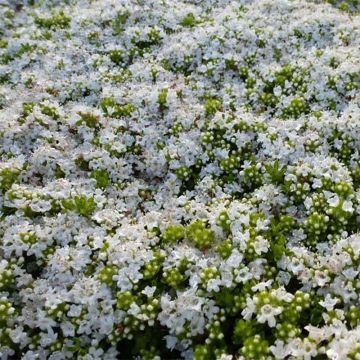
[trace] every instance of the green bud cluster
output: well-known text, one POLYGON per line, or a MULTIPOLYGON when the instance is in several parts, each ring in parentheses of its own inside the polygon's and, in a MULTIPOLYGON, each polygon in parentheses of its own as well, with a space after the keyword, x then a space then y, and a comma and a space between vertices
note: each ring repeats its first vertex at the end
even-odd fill
POLYGON ((123 339, 127 339, 129 340, 133 339, 134 335, 139 329, 141 324, 140 320, 131 315, 125 317, 122 323, 120 324, 115 325, 113 330, 109 336, 109 340, 112 345, 116 345, 116 343, 123 339))
POLYGON ((360 308, 356 306, 352 305, 349 309, 346 314, 346 317, 347 321, 351 328, 354 328, 360 325, 360 308))
POLYGON ((271 266, 267 264, 267 265, 264 266, 264 270, 262 275, 264 279, 265 280, 269 280, 275 278, 278 271, 276 267, 275 266, 271 266))
POLYGON ((0 322, 2 322, 6 321, 14 314, 15 310, 15 309, 10 301, 8 301, 6 297, 2 297, 1 299, 0 297, 0 322))
POLYGON ((150 279, 157 275, 160 271, 164 260, 164 258, 160 251, 155 251, 154 254, 154 259, 151 260, 144 265, 144 269, 143 274, 144 279, 150 279))
POLYGON ((50 105, 44 104, 39 104, 40 109, 43 114, 48 116, 56 120, 59 118, 59 115, 56 108, 50 105))
POLYGON ((345 181, 338 181, 340 182, 334 183, 332 184, 331 189, 335 192, 340 196, 344 198, 346 198, 352 196, 354 192, 352 185, 352 184, 349 183, 345 181))
POLYGON ((217 147, 226 148, 226 142, 224 138, 225 131, 218 126, 214 128, 208 129, 208 130, 204 132, 201 138, 201 143, 205 146, 217 147))
MULTIPOLYGON (((2 346, 3 347, 7 347, 11 348, 11 347, 15 346, 15 345, 11 339, 10 335, 12 328, 12 327, 3 326, 3 324, 0 325, 0 342, 2 346)), ((0 322, 1 323, 1 319, 0 322)))
POLYGON ((283 110, 283 116, 287 118, 290 117, 294 117, 296 118, 303 114, 307 114, 310 110, 308 102, 302 97, 299 97, 292 99, 288 107, 283 110))
POLYGON ((175 172, 175 173, 179 180, 186 181, 188 181, 190 179, 191 175, 192 172, 190 168, 185 166, 180 166, 182 167, 177 168, 175 172))
POLYGON ((243 344, 246 339, 249 338, 253 337, 256 333, 256 324, 254 320, 245 320, 241 319, 236 321, 236 323, 234 327, 233 336, 233 340, 234 344, 240 345, 243 344))
POLYGON ((50 17, 36 17, 35 20, 35 24, 42 28, 47 29, 53 30, 58 29, 65 29, 69 27, 70 27, 71 19, 69 16, 65 15, 63 11, 59 11, 61 12, 56 13, 50 17))
POLYGON ((90 128, 96 129, 99 125, 99 116, 97 116, 89 112, 80 112, 78 113, 81 118, 77 123, 78 127, 80 125, 85 125, 90 128))
POLYGON ((210 267, 203 269, 201 273, 200 272, 201 283, 206 290, 208 282, 213 279, 220 279, 220 274, 219 270, 215 267, 210 267))
POLYGON ((206 228, 206 227, 205 223, 201 220, 196 220, 189 225, 186 230, 186 236, 198 249, 203 250, 207 249, 211 247, 215 241, 215 236, 214 232, 210 229, 206 228))
POLYGON ((225 172, 230 172, 230 173, 238 171, 240 167, 242 159, 240 153, 235 151, 233 151, 228 157, 220 161, 220 165, 221 169, 225 172))
POLYGON ((17 181, 20 171, 17 169, 9 168, 5 168, 1 170, 0 171, 0 188, 2 191, 6 191, 10 189, 12 185, 13 184, 17 181))
POLYGON ((350 159, 354 151, 355 146, 354 141, 354 139, 350 136, 343 133, 339 131, 336 130, 333 132, 333 136, 329 139, 331 144, 332 144, 331 150, 332 152, 338 159, 346 164, 350 164, 350 159), (337 146, 335 146, 334 142, 336 142, 337 146), (339 142, 342 145, 338 146, 339 142))
MULTIPOLYGON (((123 339, 131 340, 138 331, 144 331, 148 327, 153 327, 156 323, 156 319, 158 314, 160 310, 160 303, 158 299, 154 298, 148 298, 147 301, 142 304, 138 304, 140 308, 140 313, 137 317, 133 315, 126 315, 121 323, 114 326, 113 330, 109 336, 110 343, 114 345, 119 341, 123 339)), ((120 294, 120 303, 121 309, 130 308, 130 296, 127 292, 120 294)), ((140 299, 136 299, 140 301, 140 299)), ((118 301, 119 303, 119 296, 118 301)))
POLYGON ((193 13, 189 13, 182 19, 180 24, 185 27, 189 27, 191 28, 197 25, 199 21, 200 20, 197 20, 193 13))
POLYGON ((185 228, 181 225, 169 225, 165 230, 163 234, 162 235, 162 239, 164 243, 169 244, 173 244, 177 242, 182 240, 185 236, 185 228))
MULTIPOLYGON (((161 36, 159 31, 155 28, 154 27, 150 27, 148 31, 146 33, 146 39, 141 39, 137 38, 137 36, 133 37, 132 42, 135 46, 139 54, 142 55, 150 50, 151 46, 159 44, 161 40, 161 36)), ((138 34, 140 38, 140 33, 138 33, 138 34)))
POLYGON ((211 98, 207 100, 205 104, 205 113, 207 117, 210 117, 215 115, 217 111, 219 111, 221 108, 222 104, 220 100, 216 98, 211 99, 211 98))
POLYGON ((311 196, 312 202, 311 210, 315 212, 322 213, 326 212, 326 210, 328 207, 328 205, 325 197, 323 193, 316 193, 311 196))
MULTIPOLYGON (((149 298, 146 303, 142 304, 140 307, 142 315, 145 317, 148 326, 154 326, 156 318, 158 314, 161 309, 159 300, 155 298, 149 298)), ((142 327, 144 326, 140 326, 140 330, 142 327)))
POLYGON ((36 244, 37 240, 36 236, 34 231, 31 231, 27 232, 20 232, 19 235, 22 242, 31 246, 32 245, 36 244))
POLYGON ((169 131, 173 136, 178 136, 183 130, 183 125, 179 122, 175 122, 172 127, 169 131))
POLYGON ((241 347, 241 352, 246 359, 263 360, 268 359, 269 351, 269 345, 267 341, 260 336, 260 335, 257 334, 253 336, 246 339, 242 348, 241 347))
POLYGON ((306 182, 306 179, 299 179, 299 177, 295 183, 291 181, 286 181, 284 185, 284 189, 291 197, 291 199, 293 199, 295 203, 300 203, 304 201, 306 197, 310 192, 310 187, 308 182, 306 182))
POLYGON ((6 268, 0 272, 0 291, 8 290, 12 287, 11 286, 15 284, 15 277, 11 268, 12 267, 8 267, 6 268))
POLYGON ((222 228, 224 232, 228 234, 230 231, 230 226, 231 222, 227 212, 225 210, 220 213, 218 218, 217 221, 217 225, 221 227, 222 228))
POLYGON ((112 286, 113 285, 115 281, 113 278, 113 277, 117 275, 119 270, 117 266, 115 265, 107 265, 100 270, 98 275, 99 281, 108 285, 108 286, 112 286))
POLYGON ((197 345, 194 350, 194 357, 193 355, 194 360, 204 360, 209 359, 211 352, 211 350, 209 346, 207 345, 197 345))
POLYGON ((103 100, 102 98, 100 105, 105 115, 117 118, 128 116, 130 116, 135 110, 135 106, 132 104, 127 104, 121 105, 116 102, 114 98, 104 98, 103 100))
POLYGON ((320 145, 320 143, 318 139, 309 139, 305 142, 304 146, 306 151, 309 152, 315 153, 318 149, 320 145))
POLYGON ((84 309, 82 309, 80 315, 73 317, 69 317, 70 322, 71 322, 77 329, 80 325, 84 320, 87 314, 87 311, 84 309))
POLYGON ((63 343, 61 339, 57 339, 59 340, 56 340, 49 345, 49 351, 53 352, 60 351, 61 351, 63 347, 63 343))
POLYGON ((173 288, 177 289, 186 279, 186 276, 177 268, 172 268, 163 271, 163 281, 168 285, 173 288))
POLYGON ((305 222, 306 228, 307 232, 308 231, 309 235, 317 236, 325 232, 326 232, 328 225, 329 221, 329 217, 328 216, 323 214, 319 214, 318 212, 313 212, 315 213, 310 214, 306 220, 305 222))
POLYGON ((289 339, 290 338, 298 337, 300 335, 301 331, 298 326, 299 325, 286 321, 283 322, 276 325, 276 337, 281 340, 285 341, 289 339))
POLYGON ((118 309, 123 310, 128 310, 130 307, 132 303, 137 302, 137 296, 133 295, 130 290, 123 292, 118 292, 117 295, 117 301, 116 305, 118 309))
POLYGON ((109 186, 111 182, 108 171, 104 169, 96 169, 91 172, 91 177, 96 180, 97 187, 100 188, 105 188, 109 186))
POLYGON ((118 49, 115 49, 111 50, 106 53, 112 62, 118 65, 120 65, 124 60, 124 53, 122 50, 118 49))
MULTIPOLYGON (((279 99, 281 95, 291 96, 291 95, 295 96, 291 102, 288 108, 283 110, 283 116, 292 116, 296 117, 299 115, 299 111, 304 109, 298 107, 301 96, 307 91, 307 82, 308 70, 286 64, 279 70, 274 72, 273 76, 269 79, 266 78, 262 79, 263 86, 258 87, 257 93, 259 102, 262 106, 262 110, 273 112, 279 104, 279 99)), ((248 89, 248 97, 253 93, 253 88, 256 84, 256 80, 249 77, 249 70, 246 66, 241 68, 240 77, 246 82, 246 86, 248 89)))
POLYGON ((246 246, 245 257, 247 260, 248 261, 252 261, 259 257, 259 256, 256 252, 256 244, 255 240, 256 236, 256 232, 255 229, 252 229, 253 234, 252 232, 250 239, 247 242, 246 246))
POLYGON ((96 207, 95 201, 93 197, 87 197, 83 195, 78 195, 71 199, 62 199, 61 204, 64 209, 68 211, 74 211, 85 217, 90 217, 94 211, 95 211, 96 207))
POLYGON ((158 102, 160 111, 164 111, 168 106, 167 103, 168 89, 166 88, 161 90, 160 90, 158 94, 158 102))
POLYGON ((39 333, 33 333, 31 337, 31 344, 30 342, 29 348, 33 350, 33 349, 37 349, 39 347, 40 343, 41 337, 39 333))
POLYGON ((300 291, 296 291, 292 300, 290 303, 286 304, 284 311, 281 315, 281 319, 286 323, 290 323, 295 324, 299 321, 300 317, 304 311, 309 311, 309 310, 313 303, 312 297, 309 293, 305 293, 299 290, 300 291))
POLYGON ((243 170, 245 185, 248 189, 253 189, 258 187, 262 185, 264 180, 263 172, 261 166, 260 162, 259 164, 253 164, 243 170))
POLYGON ((224 259, 228 258, 231 254, 233 249, 233 245, 231 240, 229 239, 227 239, 222 242, 216 247, 216 251, 220 254, 220 256, 224 259))
POLYGON ((358 346, 347 355, 349 360, 359 360, 360 358, 360 346, 358 346))
POLYGON ((160 358, 159 353, 156 348, 155 346, 152 346, 148 349, 142 349, 140 350, 140 354, 143 360, 159 360, 160 358))
POLYGON ((226 319, 224 309, 221 309, 220 313, 215 315, 214 316, 211 322, 206 325, 207 334, 208 334, 206 339, 205 341, 207 345, 219 343, 220 342, 224 339, 225 335, 223 329, 223 324, 226 319))
POLYGON ((70 305, 64 302, 54 306, 48 307, 46 311, 49 316, 55 320, 58 320, 62 318, 67 312, 70 309, 70 305))

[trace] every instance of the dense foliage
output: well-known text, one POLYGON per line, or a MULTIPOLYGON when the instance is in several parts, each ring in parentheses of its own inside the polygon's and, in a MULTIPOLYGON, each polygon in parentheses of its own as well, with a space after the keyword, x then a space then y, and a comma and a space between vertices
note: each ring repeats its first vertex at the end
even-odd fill
POLYGON ((109 359, 319 359, 360 359, 360 1, 250 0, 138 0, 0 1, 0 358, 28 360, 109 359))

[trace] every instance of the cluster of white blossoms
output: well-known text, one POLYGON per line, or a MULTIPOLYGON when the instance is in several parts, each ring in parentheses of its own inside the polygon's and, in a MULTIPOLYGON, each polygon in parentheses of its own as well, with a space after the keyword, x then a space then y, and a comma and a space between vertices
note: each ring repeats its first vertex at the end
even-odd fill
POLYGON ((360 359, 360 1, 255 0, 0 0, 0 359, 5 360, 192 359, 199 360, 324 359, 339 360, 360 359))

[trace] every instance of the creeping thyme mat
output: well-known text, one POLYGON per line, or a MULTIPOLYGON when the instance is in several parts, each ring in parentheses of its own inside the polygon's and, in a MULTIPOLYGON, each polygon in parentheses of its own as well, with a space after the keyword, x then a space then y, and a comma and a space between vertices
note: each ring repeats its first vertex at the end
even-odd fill
POLYGON ((250 0, 138 0, 0 0, 0 359, 5 360, 192 359, 197 360, 326 359, 341 360, 360 359, 360 1, 250 0))

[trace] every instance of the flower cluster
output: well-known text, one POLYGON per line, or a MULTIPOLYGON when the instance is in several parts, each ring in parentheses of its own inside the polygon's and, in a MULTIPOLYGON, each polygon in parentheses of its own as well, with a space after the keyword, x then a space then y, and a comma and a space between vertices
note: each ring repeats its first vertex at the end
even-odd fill
POLYGON ((66 0, 0 0, 0 359, 34 360, 189 359, 201 360, 318 359, 360 359, 360 9, 359 0, 327 1, 285 0, 175 0, 66 0))

